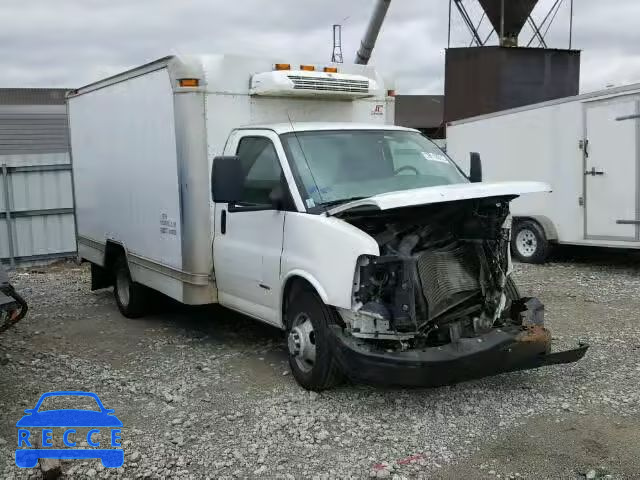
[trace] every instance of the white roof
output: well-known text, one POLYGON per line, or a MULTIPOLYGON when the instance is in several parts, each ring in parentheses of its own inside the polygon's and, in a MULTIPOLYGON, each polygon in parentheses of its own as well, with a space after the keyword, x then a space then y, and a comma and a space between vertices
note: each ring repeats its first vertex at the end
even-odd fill
POLYGON ((417 132, 417 130, 409 128, 391 125, 387 125, 360 123, 330 122, 295 122, 291 123, 277 123, 271 124, 249 125, 241 127, 239 129, 264 129, 271 130, 278 134, 290 133, 292 132, 342 130, 376 130, 399 131, 412 131, 417 132))
POLYGON ((595 91, 573 96, 570 96, 538 103, 509 109, 487 114, 480 115, 454 121, 448 123, 449 126, 454 126, 500 116, 512 114, 577 101, 585 101, 636 93, 640 90, 640 82, 632 84, 595 91))

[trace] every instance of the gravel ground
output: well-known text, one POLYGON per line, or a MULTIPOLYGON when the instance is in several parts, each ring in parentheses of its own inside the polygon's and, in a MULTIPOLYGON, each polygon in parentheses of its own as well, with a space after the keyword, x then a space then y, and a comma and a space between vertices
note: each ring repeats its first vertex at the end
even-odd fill
POLYGON ((524 294, 539 296, 546 305, 547 322, 559 344, 572 345, 579 337, 593 345, 583 360, 576 364, 508 374, 438 389, 385 389, 349 384, 321 395, 300 390, 289 373, 281 332, 220 308, 187 308, 159 302, 156 313, 138 321, 120 317, 110 291, 89 292, 89 268, 68 264, 16 272, 11 277, 32 308, 27 318, 0 338, 0 478, 41 478, 41 469, 23 470, 15 467, 16 421, 44 392, 54 390, 86 390, 96 392, 123 422, 124 467, 105 470, 97 460, 62 462, 64 478, 383 478, 537 478, 640 478, 640 394, 640 258, 631 254, 562 258, 543 266, 517 265, 515 276, 524 294))

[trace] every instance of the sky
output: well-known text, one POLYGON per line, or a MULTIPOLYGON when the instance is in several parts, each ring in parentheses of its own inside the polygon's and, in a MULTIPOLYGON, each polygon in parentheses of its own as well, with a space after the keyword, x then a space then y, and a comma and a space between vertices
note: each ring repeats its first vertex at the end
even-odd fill
MULTIPOLYGON (((0 87, 77 87, 169 54, 227 53, 263 56, 286 62, 288 58, 319 62, 330 61, 332 47, 332 24, 343 23, 343 51, 345 62, 352 61, 376 0, 13 0, 0 0, 0 87)), ((441 94, 444 81, 444 51, 447 45, 448 0, 393 0, 371 61, 383 72, 395 76, 398 94, 441 94)), ((640 31, 636 28, 640 15, 640 0, 575 0, 573 47, 582 50, 581 92, 640 81, 640 31)), ((568 48, 569 0, 562 0, 562 4, 548 32, 547 41, 550 47, 568 48)), ((451 46, 467 46, 471 38, 454 7, 451 46)), ((555 0, 541 0, 532 15, 540 23, 555 0)), ((475 0, 463 0, 475 22, 481 19, 481 9, 475 0)), ((529 41, 532 32, 526 28, 521 35, 521 44, 529 41)), ((488 23, 485 18, 479 30, 489 34, 488 23)))

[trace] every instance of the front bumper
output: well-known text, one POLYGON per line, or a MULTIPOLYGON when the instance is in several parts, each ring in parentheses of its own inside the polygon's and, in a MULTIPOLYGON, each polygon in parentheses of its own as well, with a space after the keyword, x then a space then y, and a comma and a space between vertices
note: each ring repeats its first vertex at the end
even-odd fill
POLYGON ((544 366, 576 362, 585 355, 589 345, 581 344, 575 349, 550 354, 550 336, 547 330, 529 333, 518 327, 494 329, 483 335, 473 338, 460 338, 458 342, 441 346, 401 352, 372 352, 368 344, 351 336, 335 325, 331 330, 332 334, 333 351, 346 375, 356 381, 386 385, 431 387, 447 385, 467 380, 480 378, 506 372, 538 368, 544 366))

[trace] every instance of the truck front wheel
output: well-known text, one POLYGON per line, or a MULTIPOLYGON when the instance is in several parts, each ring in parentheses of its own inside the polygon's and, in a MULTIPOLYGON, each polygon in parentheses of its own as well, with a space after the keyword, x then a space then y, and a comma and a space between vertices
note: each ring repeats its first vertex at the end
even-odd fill
POLYGON ((146 292, 143 286, 137 283, 133 282, 125 256, 121 256, 115 264, 114 273, 115 280, 114 285, 114 294, 117 305, 122 315, 128 318, 140 318, 145 314, 146 292))
POLYGON ((329 326, 335 323, 335 313, 328 308, 315 293, 305 290, 299 292, 291 301, 287 310, 287 340, 290 366, 295 379, 305 389, 316 391, 326 390, 339 384, 343 377, 341 370, 334 356, 331 348, 329 326))
POLYGON ((515 257, 520 261, 524 263, 529 263, 540 264, 545 262, 548 256, 550 250, 550 246, 543 229, 537 222, 529 220, 524 220, 516 223, 512 233, 512 251, 515 257))

